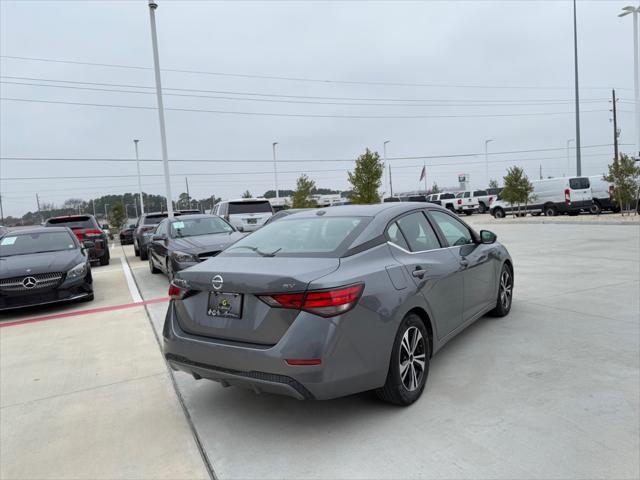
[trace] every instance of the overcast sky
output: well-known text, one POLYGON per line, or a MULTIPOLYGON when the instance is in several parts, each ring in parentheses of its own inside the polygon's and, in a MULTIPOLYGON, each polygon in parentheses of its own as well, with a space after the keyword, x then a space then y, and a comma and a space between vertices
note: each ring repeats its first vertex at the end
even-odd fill
MULTIPOLYGON (((354 163, 332 161, 354 159, 367 148, 381 152, 383 141, 389 140, 387 157, 431 156, 478 153, 474 156, 426 159, 428 185, 456 186, 458 173, 470 173, 473 186, 485 187, 484 140, 493 139, 489 146, 489 177, 501 179, 509 165, 523 165, 530 177, 537 178, 541 164, 544 176, 567 173, 566 141, 574 138, 572 10, 571 1, 180 1, 158 0, 157 21, 165 105, 166 111, 169 158, 225 160, 221 162, 171 162, 173 197, 184 191, 184 176, 188 176, 192 197, 237 197, 247 188, 256 196, 274 187, 271 144, 278 141, 279 188, 293 188, 299 172, 307 172, 319 187, 349 189, 346 172, 354 163), (539 149, 553 150, 513 154, 499 152, 539 149), (175 72, 170 69, 210 73, 175 72)), ((48 158, 134 158, 133 138, 139 138, 141 158, 161 159, 157 110, 153 87, 153 69, 36 61, 42 59, 146 67, 153 66, 147 1, 10 1, 0 1, 1 97, 15 99, 81 103, 93 106, 1 100, 0 156, 48 158), (128 90, 111 92, 86 88, 128 90)), ((583 146, 612 144, 610 89, 617 88, 622 150, 632 153, 634 144, 632 19, 616 16, 630 0, 584 1, 578 1, 578 24, 583 146)), ((68 197, 82 198, 136 190, 135 162, 1 161, 0 184, 5 217, 36 209, 35 192, 42 201, 60 204, 68 197), (53 177, 49 179, 18 180, 25 177, 53 177)), ((423 160, 392 159, 394 191, 416 190, 423 160)), ((583 149, 583 174, 601 174, 612 157, 612 146, 583 149)), ((163 194, 160 162, 142 163, 144 191, 163 194)))

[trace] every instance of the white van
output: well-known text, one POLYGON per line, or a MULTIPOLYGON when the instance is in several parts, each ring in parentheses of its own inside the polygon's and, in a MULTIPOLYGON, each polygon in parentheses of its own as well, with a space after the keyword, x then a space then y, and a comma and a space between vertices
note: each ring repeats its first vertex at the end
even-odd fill
POLYGON ((213 206, 210 214, 221 216, 237 229, 245 232, 257 230, 273 215, 273 209, 268 199, 242 198, 243 199, 228 200, 222 201, 213 206))
POLYGON ((591 185, 591 189, 594 203, 590 210, 591 213, 596 214, 600 213, 603 210, 617 211, 617 207, 613 200, 613 195, 614 185, 608 181, 604 180, 602 175, 597 175, 595 176, 589 176, 589 180, 591 185))
MULTIPOLYGON (((529 213, 536 214, 543 213, 547 216, 553 216, 564 213, 571 215, 578 215, 581 210, 590 210, 593 204, 593 199, 589 177, 561 177, 557 178, 530 181, 533 187, 532 200, 526 205, 520 205, 520 211, 524 214, 529 213)), ((499 198, 490 207, 490 214, 497 218, 503 218, 506 214, 518 209, 517 205, 513 206, 499 198)))

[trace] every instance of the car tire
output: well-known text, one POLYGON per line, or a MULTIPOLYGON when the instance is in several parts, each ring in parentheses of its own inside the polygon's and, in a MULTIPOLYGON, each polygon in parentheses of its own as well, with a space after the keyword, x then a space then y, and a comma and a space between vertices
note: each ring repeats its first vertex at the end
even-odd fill
POLYGON ((491 315, 497 317, 503 317, 509 314, 512 305, 513 295, 513 272, 510 266, 505 263, 502 268, 498 282, 498 291, 496 307, 488 313, 491 315))
POLYGON ((140 254, 140 258, 143 262, 144 261, 148 259, 148 250, 145 248, 141 248, 140 250, 139 248, 140 254))
POLYGON ((504 210, 503 209, 498 207, 494 209, 494 215, 493 213, 494 218, 500 219, 505 218, 506 214, 504 210))
POLYGON ((544 208, 544 212, 545 216, 549 216, 552 217, 557 215, 557 210, 555 206, 553 205, 546 205, 544 208))
POLYGON ((597 215, 601 213, 602 212, 602 208, 600 204, 598 202, 594 202, 590 207, 589 209, 589 213, 595 215, 597 215))
POLYGON ((153 264, 152 256, 149 255, 148 261, 149 265, 149 269, 151 274, 156 274, 160 273, 160 270, 157 268, 156 267, 154 263, 153 264))
POLYGON ((108 249, 99 260, 100 265, 103 266, 109 265, 110 259, 110 254, 108 249))
POLYGON ((487 209, 484 203, 480 202, 482 203, 479 203, 478 212, 480 214, 486 213, 487 209))
POLYGON ((137 242, 136 243, 134 239, 133 243, 134 247, 134 253, 136 257, 139 257, 140 255, 140 250, 138 249, 137 242))
POLYGON ((404 317, 399 327, 395 338, 385 385, 374 392, 383 401, 402 406, 407 406, 415 402, 421 395, 424 389, 428 375, 430 355, 430 349, 428 333, 422 320, 418 315, 411 313, 404 317))

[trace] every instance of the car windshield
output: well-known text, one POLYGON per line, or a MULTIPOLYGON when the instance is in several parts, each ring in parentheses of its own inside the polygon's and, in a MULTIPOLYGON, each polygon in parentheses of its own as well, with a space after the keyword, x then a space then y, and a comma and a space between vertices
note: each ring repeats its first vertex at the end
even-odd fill
POLYGON ((303 256, 330 256, 335 255, 340 247, 353 238, 358 231, 358 227, 364 224, 362 217, 317 217, 296 218, 292 216, 270 224, 242 239, 223 253, 228 254, 242 254, 268 256, 298 255, 303 256))
POLYGON ((74 229, 88 229, 97 228, 97 225, 90 216, 79 216, 78 217, 60 218, 52 218, 47 221, 46 226, 65 226, 74 229))
POLYGON ((219 217, 207 217, 203 218, 185 218, 171 223, 171 237, 185 237, 224 233, 228 233, 233 231, 232 227, 219 217))
POLYGON ((54 232, 42 232, 26 234, 13 234, 4 236, 0 241, 0 257, 6 257, 15 255, 19 255, 75 249, 77 245, 73 237, 66 231, 58 231, 54 232))
POLYGON ((269 201, 247 201, 245 202, 230 202, 228 206, 228 214, 235 214, 258 213, 272 213, 272 209, 269 201))
POLYGON ((158 224, 165 218, 167 218, 167 215, 157 215, 155 216, 146 216, 143 223, 146 225, 154 225, 158 224))

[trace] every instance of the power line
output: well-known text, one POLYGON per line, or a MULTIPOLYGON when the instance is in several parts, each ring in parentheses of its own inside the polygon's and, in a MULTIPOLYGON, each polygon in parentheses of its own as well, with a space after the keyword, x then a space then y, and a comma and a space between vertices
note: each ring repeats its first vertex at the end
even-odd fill
MULTIPOLYGON (((529 86, 519 85, 479 85, 441 84, 398 82, 370 81, 361 81, 326 79, 254 74, 246 74, 180 69, 171 69, 163 68, 162 71, 168 72, 217 76, 235 78, 242 78, 266 80, 275 80, 329 84, 384 86, 415 87, 448 88, 506 89, 529 90, 570 90, 571 87, 529 86)), ((33 57, 0 55, 0 57, 15 60, 79 65, 140 70, 152 70, 152 67, 142 66, 67 60, 33 57)), ((583 89, 602 90, 609 90, 610 87, 582 87, 583 89)))
MULTIPOLYGON (((488 118, 511 117, 542 116, 573 114, 573 111, 557 112, 546 112, 491 114, 473 114, 437 115, 352 115, 318 114, 277 113, 269 112, 253 112, 217 110, 177 108, 165 108, 165 110, 172 111, 203 113, 209 113, 229 115, 254 116, 281 117, 306 118, 334 118, 357 119, 422 119, 445 118, 488 118)), ((157 107, 133 105, 103 104, 79 102, 28 99, 5 97, 0 97, 0 100, 8 101, 65 105, 98 107, 131 109, 150 110, 156 110, 157 107)), ((603 110, 583 110, 582 113, 588 113, 609 112, 604 108, 603 110)), ((623 112, 630 113, 628 110, 623 112)))
MULTIPOLYGON (((573 100, 467 100, 463 99, 453 100, 403 100, 410 103, 396 103, 402 100, 393 99, 374 99, 327 97, 315 97, 251 93, 192 89, 165 88, 164 94, 170 96, 193 98, 203 98, 227 100, 298 104, 323 105, 341 105, 352 106, 433 107, 524 106, 553 105, 570 105, 573 100), (189 92, 200 92, 221 94, 223 95, 205 95, 170 93, 166 90, 189 92), (280 98, 256 98, 230 97, 226 95, 265 96, 280 98), (346 100, 329 102, 321 101, 298 100, 303 98, 314 99, 346 100), (380 102, 397 102, 395 103, 361 103, 366 100, 380 102), (450 103, 463 101, 468 103, 450 103)), ((0 83, 12 85, 43 87, 118 93, 147 94, 154 95, 155 91, 145 91, 125 90, 121 88, 153 89, 153 87, 138 85, 127 85, 92 82, 83 82, 23 77, 0 76, 0 78, 27 80, 31 82, 38 81, 69 83, 74 85, 62 85, 35 83, 28 83, 23 81, 1 80, 0 83), (99 88, 75 85, 92 85, 104 86, 112 88, 99 88)), ((607 98, 599 99, 583 99, 580 103, 591 103, 608 102, 607 98)))
MULTIPOLYGON (((28 157, 2 156, 0 160, 17 161, 72 161, 105 162, 134 162, 137 160, 130 158, 82 158, 60 157, 28 157)), ((210 159, 202 158, 198 159, 190 158, 172 158, 170 162, 193 162, 216 163, 272 163, 273 159, 210 159)), ((424 160, 446 158, 459 158, 472 157, 482 155, 479 151, 470 153, 449 154, 433 155, 419 155, 409 156, 387 157, 386 161, 395 160, 424 160)), ((344 162, 353 162, 357 159, 353 157, 351 158, 297 159, 278 159, 278 163, 344 162)), ((498 155, 560 151, 566 151, 566 147, 550 147, 544 148, 502 151, 492 152, 492 156, 498 155)), ((583 149, 609 147, 613 144, 594 144, 580 147, 583 149)), ((140 159, 140 162, 158 162, 163 161, 160 159, 140 159)), ((633 144, 627 143, 623 143, 619 145, 627 146, 633 144)))

